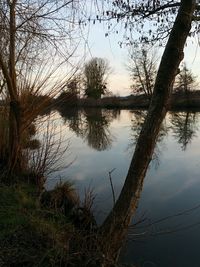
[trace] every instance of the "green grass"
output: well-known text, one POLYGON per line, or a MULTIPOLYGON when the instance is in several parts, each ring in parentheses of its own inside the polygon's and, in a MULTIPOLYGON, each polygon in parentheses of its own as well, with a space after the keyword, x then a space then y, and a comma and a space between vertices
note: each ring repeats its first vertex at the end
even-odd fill
POLYGON ((23 227, 27 222, 27 218, 23 212, 21 212, 22 208, 23 207, 19 201, 19 195, 20 194, 16 193, 16 189, 7 187, 5 186, 1 186, 0 189, 0 225, 1 229, 0 236, 0 240, 4 237, 8 236, 21 227, 23 227))
POLYGON ((67 266, 68 243, 73 233, 74 229, 66 217, 59 213, 52 210, 46 210, 40 208, 36 197, 37 193, 32 186, 24 185, 20 185, 10 186, 0 185, 0 262, 0 266, 10 267, 8 266, 16 267, 43 266, 41 267, 50 266, 67 266))

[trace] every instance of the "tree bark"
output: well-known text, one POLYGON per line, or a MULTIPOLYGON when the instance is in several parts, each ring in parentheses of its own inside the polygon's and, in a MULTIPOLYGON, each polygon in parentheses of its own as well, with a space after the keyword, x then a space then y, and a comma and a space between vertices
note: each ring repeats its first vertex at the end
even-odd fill
POLYGON ((9 52, 9 74, 11 85, 8 87, 9 91, 10 99, 9 122, 9 136, 8 153, 9 151, 8 165, 9 173, 12 173, 13 170, 20 169, 21 167, 20 158, 21 160, 20 150, 21 140, 20 142, 21 136, 21 110, 20 103, 17 90, 16 71, 16 58, 15 54, 16 46, 15 42, 16 28, 16 22, 15 11, 17 0, 13 0, 10 4, 9 9, 10 7, 10 14, 9 33, 10 37, 9 52))
MULTIPOLYGON (((145 175, 151 159, 161 125, 168 109, 168 104, 174 80, 177 73, 179 65, 184 56, 183 49, 191 28, 192 19, 195 8, 196 2, 195 0, 182 0, 177 16, 169 37, 159 68, 154 88, 154 91, 149 109, 149 111, 138 139, 134 154, 131 162, 125 182, 119 197, 114 207, 100 228, 100 238, 102 241, 102 249, 105 259, 111 258, 113 262, 117 259, 120 248, 125 237, 132 217, 136 209, 142 188, 145 175)), ((105 262, 104 266, 111 266, 111 264, 106 264, 105 262)))

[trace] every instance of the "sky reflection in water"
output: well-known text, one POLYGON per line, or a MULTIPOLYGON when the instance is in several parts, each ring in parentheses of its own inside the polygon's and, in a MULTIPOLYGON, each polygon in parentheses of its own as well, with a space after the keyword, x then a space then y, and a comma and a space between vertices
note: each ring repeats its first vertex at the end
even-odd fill
MULTIPOLYGON (((191 267, 200 266, 199 248, 200 236, 200 199, 200 152, 199 148, 200 142, 200 113, 186 113, 169 113, 164 123, 159 136, 154 158, 145 179, 142 193, 136 215, 132 223, 140 221, 135 230, 130 230, 130 235, 123 251, 121 259, 126 262, 138 264, 138 266, 170 266, 191 267), (158 223, 153 223, 163 218, 167 218, 158 223)), ((115 168, 112 177, 117 198, 127 173, 134 147, 145 112, 137 111, 125 111, 118 112, 89 110, 79 114, 75 111, 68 115, 61 113, 66 116, 60 120, 66 137, 70 137, 72 157, 76 158, 75 162, 67 169, 59 173, 56 177, 73 180, 82 196, 86 187, 92 187, 96 196, 94 206, 95 214, 100 224, 113 205, 108 172, 115 168)), ((49 187, 56 183, 57 179, 49 179, 49 187)))

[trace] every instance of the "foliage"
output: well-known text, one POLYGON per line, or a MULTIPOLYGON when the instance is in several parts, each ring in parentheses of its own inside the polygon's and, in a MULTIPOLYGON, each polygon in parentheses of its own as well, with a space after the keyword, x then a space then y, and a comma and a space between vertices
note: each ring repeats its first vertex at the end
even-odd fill
POLYGON ((85 94, 87 97, 91 97, 97 99, 101 98, 101 96, 106 94, 108 92, 107 87, 107 79, 110 72, 110 68, 107 60, 100 58, 93 58, 85 64, 83 73, 84 75, 84 80, 85 94))

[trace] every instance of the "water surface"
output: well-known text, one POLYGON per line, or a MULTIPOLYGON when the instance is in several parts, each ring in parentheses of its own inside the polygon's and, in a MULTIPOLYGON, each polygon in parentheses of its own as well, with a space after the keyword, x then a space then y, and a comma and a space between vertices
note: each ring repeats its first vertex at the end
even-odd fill
MULTIPOLYGON (((138 208, 133 220, 134 227, 130 228, 129 235, 122 251, 121 261, 139 266, 164 266, 196 267, 200 266, 199 248, 200 236, 200 177, 199 173, 200 165, 200 136, 199 132, 200 122, 200 113, 184 112, 168 113, 161 129, 154 155, 146 176, 138 208)), ((66 164, 74 160, 73 165, 52 175, 47 186, 51 189, 59 179, 73 181, 78 189, 82 198, 87 187, 94 189, 95 199, 93 209, 98 222, 101 223, 114 204, 108 174, 113 168, 112 177, 116 198, 118 196, 125 179, 140 129, 146 113, 145 111, 134 111, 124 110, 120 111, 112 110, 89 109, 84 111, 73 110, 56 113, 57 124, 61 126, 65 139, 70 139, 70 149, 66 152, 64 160, 66 164)))

